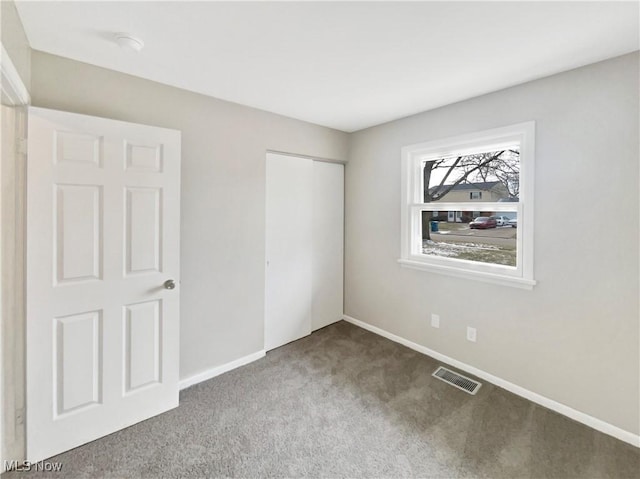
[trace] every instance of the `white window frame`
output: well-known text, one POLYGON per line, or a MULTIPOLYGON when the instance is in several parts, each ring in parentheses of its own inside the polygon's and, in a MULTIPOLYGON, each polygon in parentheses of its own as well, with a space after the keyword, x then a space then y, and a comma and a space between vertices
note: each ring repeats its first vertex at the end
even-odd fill
POLYGON ((536 283, 533 276, 534 254, 533 240, 534 224, 533 192, 535 140, 535 121, 530 121, 509 126, 402 147, 401 200, 401 256, 398 261, 401 266, 453 276, 531 290, 536 283), (440 211, 451 210, 477 210, 480 202, 476 201, 449 203, 444 202, 424 203, 423 176, 423 161, 478 152, 494 151, 512 146, 517 142, 520 147, 519 203, 499 202, 482 202, 482 210, 500 212, 517 211, 518 222, 516 267, 498 265, 466 260, 422 254, 422 211, 430 211, 436 208, 440 211))

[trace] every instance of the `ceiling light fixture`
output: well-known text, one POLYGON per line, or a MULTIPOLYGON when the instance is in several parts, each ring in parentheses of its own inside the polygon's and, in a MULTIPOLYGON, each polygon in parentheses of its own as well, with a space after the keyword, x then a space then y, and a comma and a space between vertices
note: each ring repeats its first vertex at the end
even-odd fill
POLYGON ((137 52, 141 51, 144 46, 144 42, 140 39, 130 34, 126 33, 116 33, 114 36, 117 44, 122 48, 126 50, 131 50, 137 52))

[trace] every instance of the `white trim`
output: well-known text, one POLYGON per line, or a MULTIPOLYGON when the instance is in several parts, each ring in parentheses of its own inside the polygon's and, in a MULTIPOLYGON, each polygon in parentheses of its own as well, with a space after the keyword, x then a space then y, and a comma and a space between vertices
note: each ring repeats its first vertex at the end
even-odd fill
POLYGON ((28 91, 18 73, 11 59, 3 45, 0 43, 1 47, 0 68, 1 76, 0 80, 2 92, 9 98, 14 105, 25 105, 30 103, 30 96, 28 91))
POLYGON ((403 267, 413 269, 438 273, 449 276, 475 280, 488 283, 519 288, 521 289, 532 290, 537 283, 536 281, 512 276, 504 275, 481 271, 475 271, 468 269, 459 268, 447 265, 438 265, 421 261, 416 261, 409 259, 397 259, 398 263, 403 267))
POLYGON ((634 446, 640 448, 640 436, 625 430, 551 399, 517 385, 474 367, 406 339, 347 315, 343 315, 343 320, 421 353, 487 381, 508 391, 590 427, 634 446))
POLYGON ((182 390, 194 385, 213 378, 227 372, 245 365, 264 357, 266 353, 265 350, 261 350, 254 353, 224 364, 196 374, 179 381, 179 389, 182 390))
MULTIPOLYGON (((11 272, 11 276, 8 285, 2 285, 1 295, 8 295, 1 300, 11 299, 11 328, 13 339, 22 337, 15 331, 24 328, 24 265, 20 260, 24 258, 25 247, 23 234, 26 213, 24 208, 26 187, 25 175, 26 153, 24 149, 26 130, 26 109, 16 108, 16 124, 15 137, 16 143, 15 162, 11 178, 4 178, 3 181, 8 181, 13 187, 2 191, 2 202, 6 201, 9 195, 13 196, 15 219, 15 236, 10 247, 14 256, 18 258, 15 270, 11 272)), ((12 108, 30 104, 30 95, 2 42, 0 40, 0 94, 2 101, 8 103, 12 108)), ((0 473, 5 471, 3 451, 8 448, 13 460, 23 460, 25 456, 24 444, 17 435, 24 437, 24 423, 17 425, 16 436, 12 438, 4 437, 5 425, 4 418, 11 417, 15 421, 19 413, 24 417, 24 403, 16 404, 10 410, 3 400, 8 391, 15 395, 18 384, 12 384, 13 390, 6 391, 0 388, 0 473)), ((5 353, 1 345, 5 338, 0 334, 0 376, 4 379, 5 369, 13 371, 17 374, 24 374, 24 342, 18 341, 15 352, 7 361, 3 361, 5 353)), ((3 330, 9 326, 8 318, 0 318, 3 330)), ((8 238, 2 238, 0 242, 5 243, 8 238)), ((21 380, 20 387, 24 387, 24 380, 21 380)))
POLYGON ((341 160, 328 158, 318 157, 301 154, 292 153, 269 149, 267 149, 266 152, 268 154, 274 154, 278 155, 295 157, 299 158, 308 159, 318 162, 332 163, 345 165, 348 163, 344 160, 341 160))

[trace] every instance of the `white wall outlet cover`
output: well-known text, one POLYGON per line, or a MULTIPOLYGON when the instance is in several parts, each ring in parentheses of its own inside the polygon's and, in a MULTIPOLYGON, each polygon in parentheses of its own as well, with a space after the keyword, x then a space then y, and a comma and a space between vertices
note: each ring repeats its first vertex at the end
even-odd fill
POLYGON ((476 342, 476 328, 468 327, 467 328, 467 340, 474 342, 476 342))
POLYGON ((435 314, 431 314, 431 326, 435 328, 439 328, 440 326, 440 319, 439 315, 435 314))

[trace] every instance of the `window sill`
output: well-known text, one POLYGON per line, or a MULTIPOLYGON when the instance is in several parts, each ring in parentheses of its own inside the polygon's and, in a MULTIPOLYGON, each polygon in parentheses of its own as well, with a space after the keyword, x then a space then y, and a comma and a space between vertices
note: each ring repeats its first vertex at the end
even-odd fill
POLYGON ((403 267, 442 274, 455 277, 474 280, 478 281, 523 289, 532 290, 537 283, 535 280, 508 276, 484 272, 474 271, 458 268, 431 264, 419 261, 404 259, 398 259, 398 263, 403 267))

